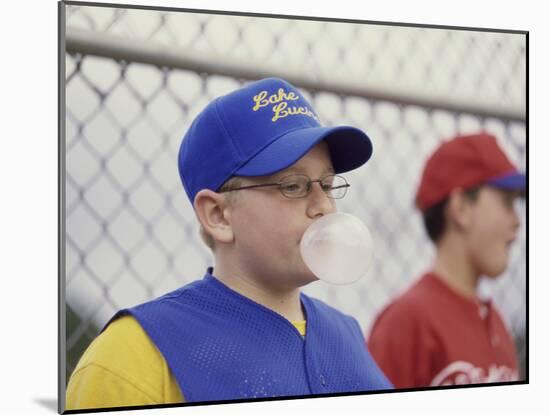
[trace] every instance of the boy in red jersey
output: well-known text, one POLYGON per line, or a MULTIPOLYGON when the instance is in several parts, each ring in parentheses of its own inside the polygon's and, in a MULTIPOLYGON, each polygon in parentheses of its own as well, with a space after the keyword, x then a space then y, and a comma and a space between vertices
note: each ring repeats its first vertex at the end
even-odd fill
POLYGON ((513 203, 525 190, 525 175, 520 173, 499 147, 494 136, 484 133, 459 136, 440 145, 426 163, 416 197, 416 205, 422 214, 428 235, 436 247, 436 257, 432 269, 382 311, 374 323, 368 342, 369 349, 382 369, 397 388, 408 388, 447 385, 513 381, 518 380, 518 368, 515 346, 509 333, 494 305, 478 298, 476 290, 482 276, 494 278, 503 273, 508 263, 510 244, 515 240, 520 223, 513 203))

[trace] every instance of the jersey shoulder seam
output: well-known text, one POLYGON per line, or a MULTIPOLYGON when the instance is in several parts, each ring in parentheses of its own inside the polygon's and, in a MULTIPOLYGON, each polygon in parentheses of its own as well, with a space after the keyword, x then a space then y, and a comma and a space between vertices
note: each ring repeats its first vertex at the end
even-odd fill
POLYGON ((83 371, 86 369, 92 367, 96 367, 101 369, 116 377, 121 380, 130 385, 137 390, 142 393, 148 398, 152 401, 158 404, 163 403, 150 396, 150 394, 146 392, 132 381, 120 374, 100 364, 94 362, 90 362, 85 365, 74 372, 73 376, 83 371))

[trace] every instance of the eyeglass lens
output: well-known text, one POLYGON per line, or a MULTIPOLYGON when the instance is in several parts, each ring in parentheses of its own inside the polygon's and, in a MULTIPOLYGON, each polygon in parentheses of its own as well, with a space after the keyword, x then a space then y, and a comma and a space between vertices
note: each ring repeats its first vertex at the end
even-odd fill
MULTIPOLYGON (((314 181, 311 180, 308 176, 302 175, 294 175, 283 178, 280 182, 280 188, 284 195, 290 198, 297 198, 306 196, 310 191, 314 181)), ((346 194, 347 188, 347 182, 343 177, 335 175, 328 175, 319 180, 320 185, 329 198, 337 199, 341 198, 346 194)))

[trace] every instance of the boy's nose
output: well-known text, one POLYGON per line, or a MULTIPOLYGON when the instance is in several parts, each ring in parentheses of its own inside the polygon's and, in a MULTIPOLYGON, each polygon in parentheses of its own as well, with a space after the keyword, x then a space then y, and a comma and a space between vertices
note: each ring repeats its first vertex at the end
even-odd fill
POLYGON ((308 196, 308 216, 312 218, 323 216, 329 213, 332 213, 336 211, 334 199, 329 198, 325 192, 322 188, 321 183, 315 182, 311 184, 311 190, 308 196))
POLYGON ((512 224, 515 231, 517 231, 521 225, 521 223, 519 215, 517 211, 518 210, 514 208, 512 211, 512 224))

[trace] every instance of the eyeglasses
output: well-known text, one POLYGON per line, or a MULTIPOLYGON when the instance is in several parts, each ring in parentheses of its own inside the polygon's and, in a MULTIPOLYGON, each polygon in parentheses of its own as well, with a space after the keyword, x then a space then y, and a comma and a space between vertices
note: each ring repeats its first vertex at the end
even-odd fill
POLYGON ((311 192, 313 183, 319 183, 322 189, 329 198, 334 199, 340 199, 344 197, 347 191, 350 186, 344 177, 331 174, 323 177, 317 180, 311 180, 307 175, 295 174, 282 178, 279 182, 245 186, 236 188, 222 188, 218 193, 257 188, 268 187, 278 187, 278 189, 285 197, 293 199, 306 197, 311 192))

